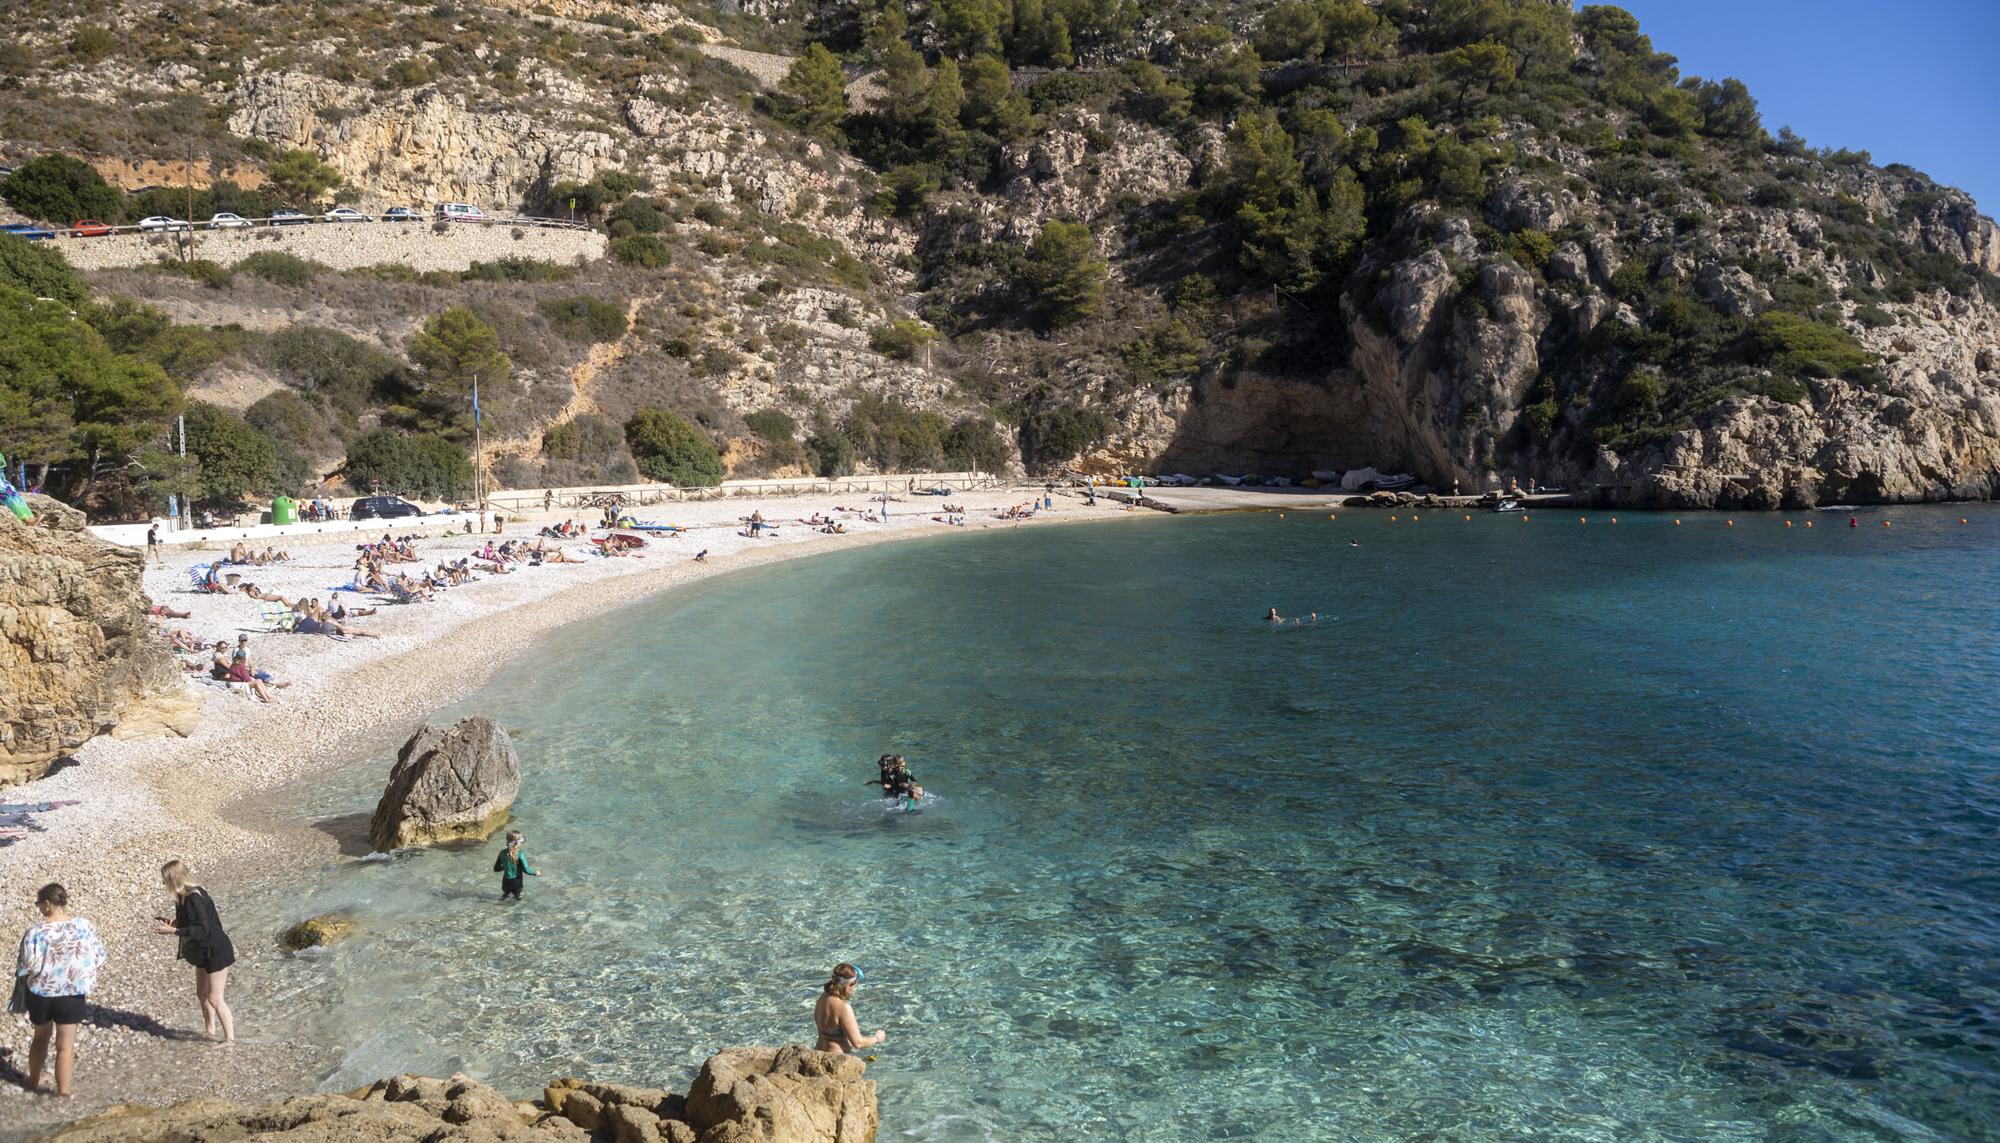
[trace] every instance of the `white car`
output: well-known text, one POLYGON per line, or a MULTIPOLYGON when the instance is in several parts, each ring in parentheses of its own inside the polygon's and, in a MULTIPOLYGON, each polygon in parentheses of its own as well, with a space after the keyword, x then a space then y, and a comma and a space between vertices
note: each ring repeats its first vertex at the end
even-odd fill
POLYGON ((189 230, 193 227, 187 221, 175 219, 168 216, 151 216, 141 220, 136 226, 143 232, 152 231, 166 231, 189 230))
POLYGON ((211 229, 222 229, 247 228, 252 225, 250 221, 233 212, 218 212, 213 215, 206 225, 211 229))
POLYGON ((322 222, 370 222, 375 221, 373 217, 348 207, 336 206, 320 217, 322 222))

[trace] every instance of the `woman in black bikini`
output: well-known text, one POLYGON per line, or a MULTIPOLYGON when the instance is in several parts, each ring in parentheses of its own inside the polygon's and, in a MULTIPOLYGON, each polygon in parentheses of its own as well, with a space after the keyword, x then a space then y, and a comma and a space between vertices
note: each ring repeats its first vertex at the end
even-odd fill
POLYGON ((884 1042, 886 1038, 885 1030, 879 1028, 871 1035, 862 1035, 850 1001, 855 987, 862 978, 862 973, 851 964, 843 963, 836 966, 815 1006, 815 1024, 817 1031, 815 1050, 847 1054, 884 1042))

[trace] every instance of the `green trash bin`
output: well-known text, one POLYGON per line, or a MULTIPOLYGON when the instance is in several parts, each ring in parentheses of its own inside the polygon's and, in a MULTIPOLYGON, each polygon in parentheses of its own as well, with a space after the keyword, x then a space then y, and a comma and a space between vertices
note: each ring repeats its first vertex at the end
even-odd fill
POLYGON ((280 496, 274 499, 271 513, 272 523, 279 525, 293 524, 298 521, 297 510, 297 501, 293 498, 286 496, 280 496))

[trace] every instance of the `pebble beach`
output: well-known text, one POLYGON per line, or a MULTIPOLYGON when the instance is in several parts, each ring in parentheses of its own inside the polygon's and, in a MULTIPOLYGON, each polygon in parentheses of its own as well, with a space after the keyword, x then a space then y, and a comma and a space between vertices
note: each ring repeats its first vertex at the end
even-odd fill
MULTIPOLYGON (((828 535, 799 522, 815 514, 871 507, 860 495, 723 500, 670 506, 653 516, 686 529, 627 558, 594 557, 584 541, 547 541, 585 562, 525 567, 449 589, 428 603, 394 604, 342 591, 345 605, 380 608, 350 625, 378 637, 346 640, 259 630, 256 602, 241 595, 196 593, 188 569, 227 554, 227 545, 173 546, 144 575, 149 598, 190 618, 161 620, 213 643, 248 632, 253 662, 285 685, 267 705, 240 691, 190 684, 201 705, 199 726, 189 738, 95 739, 75 753, 75 763, 0 796, 7 802, 79 801, 39 816, 44 828, 0 850, 0 930, 11 944, 35 918, 31 904, 36 887, 57 880, 69 888, 73 912, 94 922, 110 952, 79 1039, 75 1098, 65 1101, 23 1090, 30 1026, 22 1015, 0 1021, 0 1138, 23 1138, 124 1103, 163 1104, 199 1095, 253 1101, 311 1089, 325 1069, 326 1049, 259 1022, 255 980, 260 962, 283 956, 272 933, 234 932, 239 963, 230 980, 240 1042, 227 1048, 202 1039, 190 970, 175 959, 175 940, 151 933, 152 917, 172 907, 157 878, 162 862, 180 858, 214 891, 227 924, 231 883, 343 860, 341 840, 307 822, 283 821, 261 808, 259 796, 374 751, 389 756, 429 713, 479 688, 499 665, 565 625, 710 576, 812 554, 920 535, 1152 515, 1103 499, 1090 508, 1078 494, 1058 494, 1055 508, 1020 522, 1002 515, 1040 492, 1024 488, 897 498, 886 522, 842 512, 846 535, 828 535), (753 541, 740 523, 754 509, 777 530, 753 541), (963 527, 935 521, 945 501, 965 507, 963 527)), ((268 593, 330 601, 351 575, 358 542, 416 533, 419 562, 393 566, 415 574, 483 548, 492 534, 424 535, 386 520, 381 531, 294 535, 267 541, 292 555, 285 564, 230 568, 268 593)), ((558 510, 512 516, 503 538, 535 538, 540 528, 568 519, 594 524, 595 510, 558 510)))

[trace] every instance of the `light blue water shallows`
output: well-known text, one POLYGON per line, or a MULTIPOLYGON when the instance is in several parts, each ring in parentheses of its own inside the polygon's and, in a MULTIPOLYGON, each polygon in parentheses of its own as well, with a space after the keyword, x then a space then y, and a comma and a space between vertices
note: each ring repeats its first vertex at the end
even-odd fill
MULTIPOLYGON (((496 712, 517 732, 526 778, 515 816, 543 873, 518 906, 498 905, 493 845, 342 866, 240 909, 253 926, 351 907, 368 936, 253 985, 265 1024, 305 1021, 343 1047, 334 1089, 400 1070, 473 1072, 524 1094, 558 1073, 678 1086, 717 1047, 807 1038, 815 988, 838 959, 862 964, 861 1021, 891 1032, 875 1064, 887 1140, 1963 1140, 2000 1138, 2000 751, 1998 511, 1950 508, 1879 514, 1782 518, 1511 517, 1240 514, 906 542, 728 577, 570 630, 451 713, 496 712), (883 750, 902 751, 939 800, 919 814, 886 813, 865 782, 883 750), (1322 615, 1315 628, 1271 630, 1266 607, 1322 615)), ((378 756, 297 796, 325 819, 370 810, 389 761, 378 756)))

